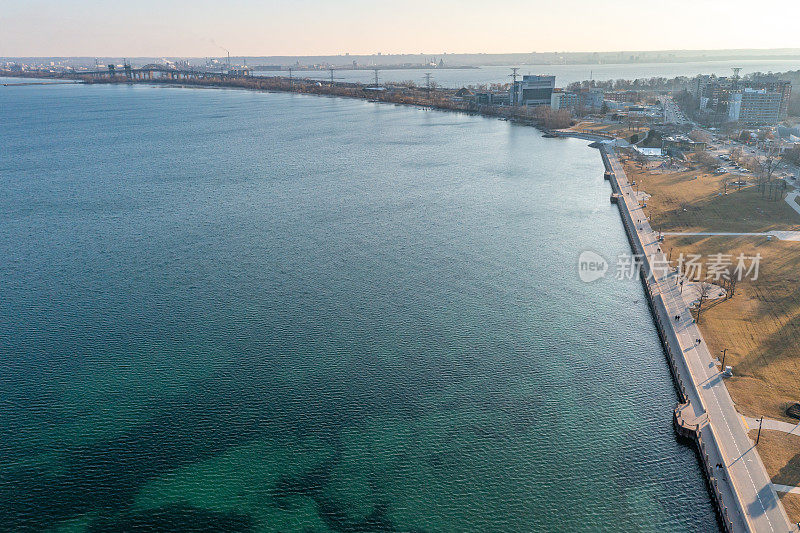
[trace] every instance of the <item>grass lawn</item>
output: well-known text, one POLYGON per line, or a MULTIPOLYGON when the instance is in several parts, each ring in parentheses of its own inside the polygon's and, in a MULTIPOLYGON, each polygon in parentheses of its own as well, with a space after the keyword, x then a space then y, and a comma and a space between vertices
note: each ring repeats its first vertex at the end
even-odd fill
POLYGON ((791 521, 794 523, 800 522, 800 495, 783 493, 777 493, 791 521))
MULTIPOLYGON (((800 401, 800 242, 772 240, 768 242, 766 237, 666 236, 662 248, 669 252, 674 266, 681 254, 700 254, 705 258, 717 254, 729 255, 734 264, 740 253, 750 258, 761 254, 758 280, 745 279, 738 283, 733 299, 713 302, 705 307, 699 324, 713 354, 728 348, 726 364, 734 367, 734 377, 727 380, 729 390, 739 410, 747 414, 791 421, 784 412, 789 403, 800 401)), ((640 169, 637 163, 628 160, 625 164, 629 179, 638 181, 639 187, 651 195, 646 210, 654 228, 667 232, 718 232, 755 233, 773 230, 800 230, 800 216, 782 200, 772 201, 762 197, 755 186, 736 187, 728 185, 728 195, 724 194, 724 175, 709 174, 697 168, 678 171, 640 169)))
POLYGON ((741 253, 750 258, 761 253, 758 279, 754 281, 746 278, 737 284, 734 297, 727 300, 719 300, 706 305, 700 318, 700 325, 709 348, 716 354, 727 347, 726 364, 733 366, 734 377, 727 379, 727 385, 739 411, 754 417, 760 416, 791 421, 784 413, 789 403, 800 401, 800 291, 800 242, 774 240, 767 242, 765 237, 666 237, 662 248, 670 253, 674 264, 681 253, 711 255, 720 253, 736 257, 741 253))
MULTIPOLYGON (((753 417, 762 416, 797 423, 784 414, 789 403, 800 402, 800 242, 770 240, 760 236, 738 237, 712 236, 666 236, 662 248, 669 253, 674 266, 681 254, 700 254, 706 259, 713 254, 725 254, 733 260, 740 254, 750 257, 761 254, 758 280, 746 278, 737 284, 735 297, 728 300, 719 300, 706 305, 700 320, 700 326, 712 352, 718 355, 723 348, 728 349, 725 365, 733 366, 733 377, 725 380, 738 410, 753 417)), ((724 181, 732 176, 707 173, 689 163, 679 170, 662 168, 640 169, 637 163, 628 160, 625 164, 629 179, 636 180, 640 188, 650 194, 646 210, 654 228, 667 232, 711 232, 758 233, 776 230, 800 230, 800 216, 782 199, 768 200, 753 186, 738 187, 729 183, 726 195, 724 181)), ((774 432, 763 433, 759 451, 775 482, 800 486, 800 438, 774 432)), ((800 497, 792 495, 782 498, 792 519, 800 520, 800 497)))
POLYGON ((634 134, 638 134, 642 138, 646 137, 649 129, 645 127, 640 127, 637 132, 635 129, 630 129, 628 125, 624 124, 604 124, 591 121, 580 121, 569 129, 577 131, 586 130, 611 134, 619 138, 629 139, 634 134))
MULTIPOLYGON (((773 483, 791 486, 800 486, 800 437, 795 435, 777 431, 767 430, 762 430, 760 439, 757 449, 771 478, 773 483)), ((749 437, 755 442, 758 432, 756 428, 749 432, 749 437)))
POLYGON ((739 187, 729 184, 726 195, 724 181, 736 179, 730 174, 717 175, 693 168, 678 172, 640 169, 638 163, 628 162, 624 166, 630 180, 636 180, 640 187, 653 197, 648 202, 647 211, 651 218, 651 226, 662 231, 713 232, 763 232, 773 230, 800 230, 800 216, 782 200, 772 201, 764 199, 756 186, 739 187))

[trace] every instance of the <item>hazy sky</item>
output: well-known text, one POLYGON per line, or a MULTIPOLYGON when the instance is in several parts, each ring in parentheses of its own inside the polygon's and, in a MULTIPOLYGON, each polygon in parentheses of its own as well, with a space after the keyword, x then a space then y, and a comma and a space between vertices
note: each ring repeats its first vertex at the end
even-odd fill
POLYGON ((0 0, 0 56, 223 56, 222 46, 235 55, 299 55, 393 53, 584 51, 800 47, 800 0, 677 0, 671 1, 589 0, 479 0, 253 0, 0 0))

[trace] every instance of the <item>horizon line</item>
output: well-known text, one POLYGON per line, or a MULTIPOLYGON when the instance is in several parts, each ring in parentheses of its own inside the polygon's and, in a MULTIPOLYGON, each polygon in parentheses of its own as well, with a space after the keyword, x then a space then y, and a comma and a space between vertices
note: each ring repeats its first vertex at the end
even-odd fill
MULTIPOLYGON (((370 53, 352 52, 304 54, 231 54, 231 58, 293 58, 326 57, 351 57, 355 56, 372 57, 417 56, 498 56, 521 55, 535 55, 542 54, 549 55, 592 54, 645 53, 657 53, 726 52, 736 53, 747 52, 763 52, 767 53, 788 52, 795 52, 800 55, 800 47, 783 47, 781 48, 717 48, 695 49, 638 49, 562 51, 499 52, 374 52, 370 53)), ((183 55, 169 54, 147 55, 134 55, 128 56, 115 54, 61 55, 1 55, 2 59, 31 58, 57 58, 74 59, 99 57, 118 58, 157 58, 162 57, 196 59, 212 57, 227 57, 227 55, 183 55)))

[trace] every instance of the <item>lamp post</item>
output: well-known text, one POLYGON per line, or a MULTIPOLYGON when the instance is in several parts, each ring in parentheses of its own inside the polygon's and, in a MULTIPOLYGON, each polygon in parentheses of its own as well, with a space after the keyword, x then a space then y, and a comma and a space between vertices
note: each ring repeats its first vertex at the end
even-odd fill
POLYGON ((757 436, 756 446, 757 446, 760 440, 760 436, 763 422, 763 415, 760 419, 759 424, 759 428, 757 436))

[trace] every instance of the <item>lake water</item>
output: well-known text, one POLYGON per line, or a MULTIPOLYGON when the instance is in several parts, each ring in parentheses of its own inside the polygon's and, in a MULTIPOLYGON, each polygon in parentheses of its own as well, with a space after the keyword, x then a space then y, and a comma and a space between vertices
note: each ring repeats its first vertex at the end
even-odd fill
POLYGON ((598 153, 581 140, 544 140, 536 130, 493 119, 331 98, 241 91, 137 86, 0 86, 0 529, 12 531, 545 531, 549 530, 716 531, 717 524, 693 449, 677 442, 670 423, 676 396, 639 282, 607 279, 584 285, 577 277, 577 254, 589 248, 612 258, 629 251, 598 153))
MULTIPOLYGON (((425 86, 425 72, 431 72, 433 82, 447 88, 457 88, 472 85, 499 83, 510 83, 511 66, 519 67, 519 75, 530 74, 556 75, 556 87, 564 87, 573 82, 593 79, 597 81, 659 77, 670 79, 679 76, 695 76, 699 74, 714 74, 718 76, 729 76, 733 74, 732 67, 741 67, 741 75, 757 72, 783 72, 800 69, 800 60, 737 60, 733 61, 720 61, 669 63, 611 64, 599 65, 529 65, 485 66, 478 69, 450 70, 426 69, 403 69, 378 71, 380 83, 412 81, 421 86, 425 86)), ((374 70, 336 70, 333 78, 338 81, 365 83, 374 83, 374 70)), ((330 80, 330 71, 295 71, 292 76, 314 79, 330 80)), ((288 71, 265 71, 255 73, 261 76, 288 76, 288 71)))

